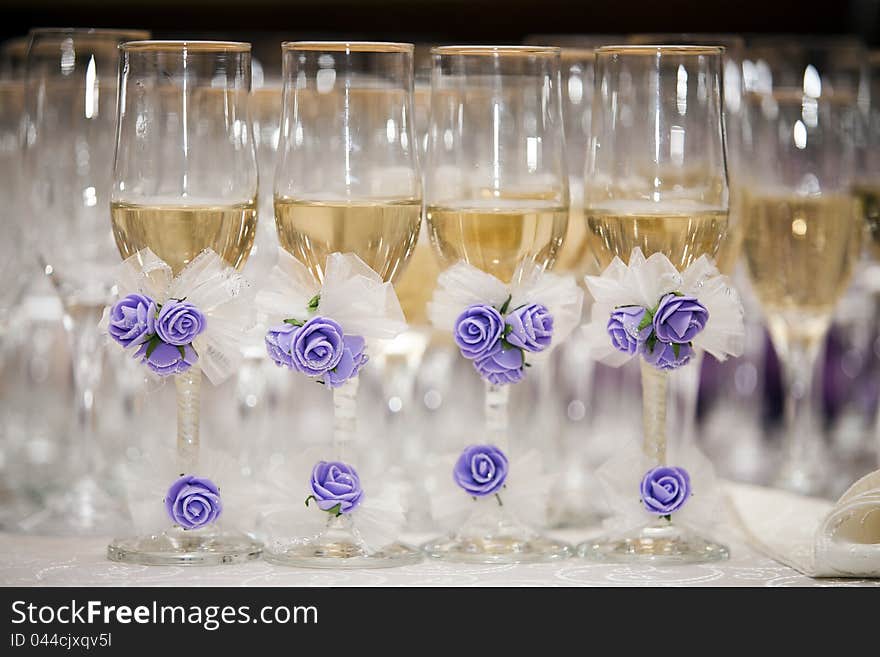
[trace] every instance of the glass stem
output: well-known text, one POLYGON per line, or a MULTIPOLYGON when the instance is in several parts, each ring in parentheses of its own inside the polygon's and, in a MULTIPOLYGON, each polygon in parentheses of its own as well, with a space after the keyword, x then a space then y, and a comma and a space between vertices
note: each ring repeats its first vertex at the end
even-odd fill
POLYGON ((333 390, 334 422, 332 450, 334 460, 344 461, 349 445, 354 441, 357 429, 357 393, 359 382, 358 377, 354 377, 341 386, 333 390))
POLYGON ((814 365, 819 351, 819 340, 790 340, 784 353, 782 365, 785 388, 785 435, 783 445, 783 476, 788 476, 793 484, 797 486, 797 480, 809 478, 818 471, 823 447, 820 434, 815 426, 812 403, 813 392, 812 387, 814 365))
POLYGON ((487 436, 487 442, 499 448, 509 456, 508 417, 509 385, 500 386, 485 382, 485 416, 487 436))
POLYGON ((194 366, 185 372, 176 375, 175 380, 177 399, 177 427, 178 435, 177 442, 179 465, 182 473, 192 473, 198 462, 199 454, 200 398, 201 379, 202 375, 199 366, 194 366))
POLYGON ((78 463, 80 476, 91 476, 99 466, 100 457, 95 441, 96 425, 95 402, 95 394, 101 382, 103 354, 100 331, 98 325, 102 308, 90 306, 71 306, 65 309, 64 323, 67 329, 72 356, 75 402, 77 440, 73 447, 72 460, 78 463))
POLYGON ((643 430, 644 436, 643 449, 645 454, 657 465, 666 465, 667 442, 666 435, 666 421, 668 378, 668 372, 656 368, 641 360, 641 370, 643 397, 643 430))

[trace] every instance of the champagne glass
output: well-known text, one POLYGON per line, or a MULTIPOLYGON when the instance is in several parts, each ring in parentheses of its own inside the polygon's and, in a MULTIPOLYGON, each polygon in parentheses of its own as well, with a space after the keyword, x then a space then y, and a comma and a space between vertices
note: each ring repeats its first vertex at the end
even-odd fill
MULTIPOLYGON (((413 44, 366 42, 288 42, 283 44, 283 100, 281 137, 274 189, 275 218, 280 245, 322 280, 327 256, 335 252, 354 253, 386 281, 395 281, 403 271, 414 250, 421 222, 421 184, 413 119, 413 44)), ((330 516, 324 532, 311 539, 267 548, 266 559, 277 563, 314 567, 386 567, 414 563, 422 557, 417 550, 397 542, 375 549, 363 541, 351 516, 330 516)), ((349 456, 358 433, 356 423, 356 398, 358 377, 333 390, 334 416, 332 459, 344 462, 349 456)))
MULTIPOLYGON (((880 270, 880 51, 876 50, 870 52, 868 59, 869 65, 870 94, 866 115, 866 134, 858 150, 859 158, 854 193, 859 198, 866 227, 866 251, 873 262, 875 269, 880 270)), ((880 292, 880 281, 874 280, 872 286, 880 292)), ((875 274, 874 279, 880 279, 880 274, 875 274)))
POLYGON ((47 28, 30 31, 27 49, 25 93, 24 165, 30 219, 26 239, 32 244, 63 305, 73 363, 76 415, 67 443, 70 480, 63 491, 48 498, 42 516, 28 519, 33 531, 69 534, 105 533, 125 518, 117 495, 105 489, 108 478, 98 473, 107 466, 95 443, 96 393, 101 381, 102 355, 98 325, 101 311, 111 298, 112 272, 118 262, 107 220, 107 205, 110 193, 118 77, 118 44, 126 40, 149 38, 143 31, 47 28))
MULTIPOLYGON (((212 249, 230 265, 241 269, 253 245, 257 216, 257 161, 248 109, 251 71, 250 44, 237 42, 191 41, 134 41, 121 45, 119 109, 112 193, 110 201, 113 234, 123 259, 148 248, 170 266, 175 276, 204 249, 212 249)), ((175 527, 154 535, 115 539, 107 549, 110 560, 159 565, 228 564, 258 557, 262 546, 243 534, 222 525, 222 521, 193 531, 175 527)), ((199 458, 199 408, 201 373, 198 364, 175 376, 177 396, 177 444, 180 472, 192 472, 199 458)))
POLYGON ((762 307, 773 343, 781 361, 786 392, 785 412, 786 426, 777 485, 805 494, 820 494, 828 488, 827 455, 821 430, 815 420, 812 387, 814 365, 834 315, 834 309, 852 277, 860 243, 859 205, 854 195, 856 141, 861 125, 860 103, 864 88, 861 48, 844 43, 797 45, 785 42, 776 49, 752 50, 757 66, 763 66, 762 85, 747 98, 751 134, 747 190, 744 196, 744 253, 753 288, 762 307))
MULTIPOLYGON (((516 283, 522 265, 551 268, 563 243, 567 227, 569 198, 560 91, 560 48, 515 46, 449 46, 433 48, 433 63, 430 130, 426 167, 426 215, 434 247, 446 267, 463 260, 506 283, 516 283)), ((501 562, 545 561, 569 556, 570 547, 522 525, 507 508, 488 500, 477 505, 464 524, 447 536, 429 542, 422 548, 433 557, 458 561, 501 562)), ((508 424, 508 387, 487 383, 485 397, 486 430, 479 442, 491 443, 509 455, 508 424)))
MULTIPOLYGON (((726 152, 721 103, 722 48, 710 46, 607 46, 598 49, 591 139, 585 178, 585 213, 595 255, 604 268, 617 256, 627 263, 633 247, 640 247, 645 256, 662 252, 681 272, 703 254, 716 259, 728 232, 728 190, 726 152)), ((678 524, 658 518, 656 522, 582 544, 579 552, 587 558, 603 561, 641 561, 699 562, 727 558, 727 549, 678 524)), ((668 372, 641 362, 643 397, 643 445, 645 455, 658 465, 665 465, 667 452, 666 419, 668 372)))

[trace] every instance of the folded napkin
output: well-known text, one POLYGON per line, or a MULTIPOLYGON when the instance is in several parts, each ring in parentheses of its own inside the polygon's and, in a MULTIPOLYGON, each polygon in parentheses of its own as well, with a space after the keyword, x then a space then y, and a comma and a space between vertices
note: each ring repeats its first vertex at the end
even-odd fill
POLYGON ((731 512, 753 547, 773 558, 811 577, 880 577, 880 469, 860 479, 846 491, 836 504, 784 491, 749 485, 729 483, 725 487, 731 512))

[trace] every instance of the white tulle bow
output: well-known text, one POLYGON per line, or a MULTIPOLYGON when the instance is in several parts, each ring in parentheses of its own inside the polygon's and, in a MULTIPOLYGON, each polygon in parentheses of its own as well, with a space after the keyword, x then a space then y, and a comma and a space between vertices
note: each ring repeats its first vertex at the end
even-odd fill
POLYGON ((369 339, 391 339, 406 330, 406 321, 392 284, 382 281, 381 277, 357 256, 351 253, 333 253, 328 256, 322 285, 303 264, 283 250, 279 250, 278 262, 271 272, 265 288, 257 294, 257 305, 261 323, 268 327, 276 325, 289 318, 304 320, 315 314, 309 307, 309 302, 317 295, 321 295, 317 314, 332 319, 341 325, 347 334, 360 336, 369 339))
POLYGON ((509 285, 461 260, 440 274, 432 299, 427 306, 430 322, 438 329, 453 332, 456 320, 467 307, 474 304, 486 304, 500 308, 510 296, 509 308, 513 309, 528 303, 539 303, 544 305, 553 317, 553 334, 551 348, 537 354, 530 354, 530 358, 546 356, 553 346, 561 344, 580 322, 583 299, 583 293, 573 277, 544 272, 538 266, 523 266, 513 278, 520 282, 509 285))
MULTIPOLYGON (((192 345, 199 357, 198 366, 213 384, 219 384, 235 372, 239 364, 246 333, 254 324, 253 292, 248 282, 213 250, 207 249, 194 258, 177 276, 173 275, 171 267, 149 249, 144 249, 126 259, 117 270, 116 287, 119 299, 133 293, 144 294, 160 304, 170 299, 185 299, 203 313, 207 319, 205 330, 193 340, 192 345)), ((105 332, 109 323, 109 307, 104 310, 100 326, 105 332)), ((129 347, 127 351, 132 355, 140 348, 140 344, 129 347)))
POLYGON ((633 305, 654 309, 664 295, 676 291, 695 298, 706 307, 709 317, 704 328, 693 340, 693 348, 705 350, 719 360, 742 354, 744 339, 743 309, 738 292, 729 285, 727 277, 720 274, 709 258, 701 256, 683 272, 679 271, 663 253, 655 253, 646 259, 639 248, 633 248, 628 265, 616 257, 600 276, 586 276, 585 282, 594 300, 591 310, 591 320, 583 329, 593 358, 612 366, 619 366, 634 356, 617 350, 612 345, 606 326, 615 307, 633 305))

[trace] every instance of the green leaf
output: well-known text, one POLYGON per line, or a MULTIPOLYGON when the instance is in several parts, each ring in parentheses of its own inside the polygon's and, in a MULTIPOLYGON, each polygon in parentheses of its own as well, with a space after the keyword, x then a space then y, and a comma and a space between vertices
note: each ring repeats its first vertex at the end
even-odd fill
POLYGON ((500 314, 504 315, 505 314, 506 314, 512 299, 512 295, 509 295, 505 302, 504 303, 499 310, 500 314))
POLYGON ((673 343, 673 350, 675 358, 677 359, 679 358, 680 348, 680 344, 676 343, 673 343))
POLYGON ((649 351, 649 352, 653 353, 657 340, 656 335, 652 332, 646 340, 646 345, 649 351))
POLYGON ((296 319, 288 318, 290 319, 284 319, 283 322, 297 327, 300 327, 304 325, 304 322, 296 319))
POLYGON ((341 503, 338 503, 338 504, 328 510, 328 513, 332 513, 337 517, 341 515, 342 514, 341 507, 341 503))
POLYGON ((661 517, 669 522, 671 522, 671 514, 667 514, 662 516, 661 517))
POLYGON ((320 302, 320 294, 321 293, 317 294, 309 300, 308 305, 309 310, 313 312, 317 310, 320 302))
POLYGON ((311 500, 316 500, 315 496, 313 495, 309 495, 305 500, 305 506, 308 507, 311 500))
POLYGON ((162 342, 158 335, 154 334, 150 339, 144 356, 148 359, 155 350, 162 342))
POLYGON ((503 507, 503 503, 499 495, 496 492, 495 497, 499 506, 503 507))
POLYGON ((185 347, 178 344, 177 348, 180 354, 181 358, 185 358, 186 356, 185 347))
POLYGON ((530 367, 533 365, 529 364, 531 363, 525 362, 523 363, 525 367, 530 367))
POLYGON ((674 294, 672 295, 679 297, 685 296, 682 292, 678 291, 675 291, 671 293, 674 294))
POLYGON ((513 331, 513 327, 509 324, 505 324, 503 335, 504 339, 505 338, 513 331))

